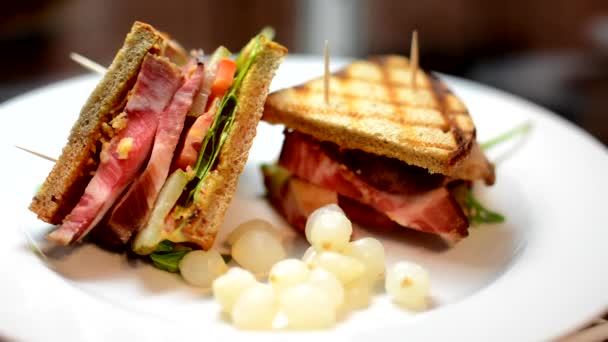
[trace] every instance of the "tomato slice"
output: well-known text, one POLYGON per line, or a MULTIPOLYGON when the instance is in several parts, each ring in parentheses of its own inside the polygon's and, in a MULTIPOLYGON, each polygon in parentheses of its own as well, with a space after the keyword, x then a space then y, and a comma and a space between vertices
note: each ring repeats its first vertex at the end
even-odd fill
POLYGON ((218 65, 217 72, 215 79, 211 87, 211 91, 210 98, 214 98, 222 96, 232 84, 234 79, 234 75, 236 70, 236 63, 232 60, 228 58, 224 58, 219 61, 218 65))
POLYGON ((210 109, 204 114, 198 117, 189 130, 185 138, 183 146, 175 162, 175 167, 185 171, 188 166, 193 166, 198 157, 202 142, 209 130, 214 120, 219 104, 219 100, 215 100, 211 105, 210 109))

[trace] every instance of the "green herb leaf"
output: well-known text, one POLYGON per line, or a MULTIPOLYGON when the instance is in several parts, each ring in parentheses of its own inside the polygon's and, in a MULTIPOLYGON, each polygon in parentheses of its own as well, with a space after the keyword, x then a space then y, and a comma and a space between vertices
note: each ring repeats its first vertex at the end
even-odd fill
POLYGON ((154 266, 162 270, 174 273, 179 273, 179 263, 184 256, 191 251, 185 250, 182 251, 177 251, 166 253, 154 253, 150 255, 152 261, 154 266))
POLYGON ((236 112, 237 104, 237 96, 232 92, 225 96, 220 105, 217 117, 203 142, 195 169, 196 175, 198 182, 194 190, 191 192, 189 200, 191 200, 198 194, 203 183, 215 163, 223 145, 228 136, 232 126, 236 112))
POLYGON ((468 209, 469 213, 469 218, 472 224, 476 225, 484 223, 501 223, 505 221, 505 217, 498 213, 490 210, 484 207, 473 195, 471 190, 469 189, 467 193, 466 200, 466 205, 468 209))
POLYGON ((157 253, 169 252, 173 252, 175 250, 175 246, 172 242, 168 240, 164 240, 158 244, 154 252, 157 253))
POLYGON ((531 130, 532 126, 531 122, 525 122, 521 124, 502 134, 485 142, 480 145, 483 150, 486 150, 515 137, 519 135, 522 135, 527 133, 531 130))
POLYGON ((258 35, 250 40, 241 50, 236 60, 237 68, 237 72, 241 70, 242 66, 246 64, 244 60, 250 57, 250 53, 258 42, 260 36, 264 36, 267 40, 273 40, 275 33, 274 28, 268 26, 264 27, 258 35))
POLYGON ((190 247, 179 245, 172 242, 168 240, 164 240, 158 244, 154 252, 155 253, 150 254, 150 258, 152 261, 154 266, 162 270, 174 273, 179 273, 179 263, 184 256, 192 250, 190 247))
POLYGON ((254 60, 260 45, 260 34, 252 40, 237 59, 237 74, 233 83, 227 93, 223 98, 218 109, 216 117, 204 140, 194 169, 198 182, 196 186, 190 193, 188 200, 189 204, 199 192, 208 174, 215 163, 223 145, 228 137, 230 131, 234 120, 238 105, 238 100, 237 93, 245 76, 254 60))
POLYGON ((270 26, 266 26, 261 30, 260 35, 266 36, 265 37, 269 40, 273 40, 275 35, 275 30, 274 28, 270 26))
POLYGON ((191 210, 189 205, 201 194, 201 189, 205 181, 211 170, 217 162, 220 152, 228 137, 233 125, 238 107, 238 98, 240 87, 246 75, 254 61, 262 43, 268 33, 263 32, 252 39, 242 50, 236 61, 236 74, 232 85, 222 99, 218 108, 215 118, 202 143, 197 160, 194 167, 194 178, 184 189, 190 190, 187 199, 180 201, 175 212, 180 214, 175 216, 179 222, 177 227, 167 239, 174 241, 182 234, 182 230, 192 216, 196 214, 191 210), (183 212, 178 211, 181 208, 185 208, 183 212))
POLYGON ((221 256, 225 263, 228 264, 232 259, 232 258, 231 254, 221 254, 221 256))
POLYGON ((291 173, 286 169, 282 167, 277 164, 263 164, 261 167, 264 180, 267 190, 267 196, 271 199, 278 199, 281 195, 282 190, 285 184, 289 179, 291 177, 291 173))

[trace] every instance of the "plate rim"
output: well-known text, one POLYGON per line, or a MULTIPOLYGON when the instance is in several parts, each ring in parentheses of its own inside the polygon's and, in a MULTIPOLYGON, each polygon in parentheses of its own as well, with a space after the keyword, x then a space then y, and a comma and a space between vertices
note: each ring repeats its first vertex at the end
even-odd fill
MULTIPOLYGON (((540 115, 546 120, 553 122, 560 126, 567 131, 575 133, 577 137, 592 145, 600 151, 604 153, 604 158, 608 160, 608 148, 589 133, 562 117, 540 106, 529 101, 495 88, 477 83, 472 81, 448 75, 440 74, 443 79, 445 79, 450 86, 454 84, 463 84, 471 89, 476 89, 493 97, 504 98, 510 102, 517 103, 521 106, 529 108, 536 115, 540 115)), ((61 86, 73 87, 84 82, 88 82, 98 77, 89 73, 46 85, 8 100, 0 104, 0 114, 6 114, 6 109, 14 106, 18 106, 34 97, 47 92, 51 89, 56 89, 61 86)), ((601 314, 601 311, 595 313, 590 317, 586 317, 574 326, 570 326, 567 330, 563 330, 550 337, 555 338, 571 332, 571 329, 578 328, 591 318, 601 314)), ((286 59, 285 63, 298 63, 299 56, 291 56, 286 59)), ((308 56, 302 60, 313 59, 317 64, 320 57, 308 56)), ((487 290, 484 288, 479 292, 487 290)), ((458 303, 450 304, 456 306, 458 303)), ((280 332, 277 336, 282 336, 280 332)))

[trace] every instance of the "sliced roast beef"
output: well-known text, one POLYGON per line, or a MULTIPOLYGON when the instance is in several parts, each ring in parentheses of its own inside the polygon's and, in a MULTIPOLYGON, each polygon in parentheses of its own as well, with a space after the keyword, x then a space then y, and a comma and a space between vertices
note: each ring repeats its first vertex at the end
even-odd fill
POLYGON ((371 207, 360 202, 347 197, 338 195, 338 204, 350 219, 360 225, 375 231, 390 232, 403 228, 393 221, 387 216, 371 207))
MULTIPOLYGON (((441 184, 430 189, 416 192, 396 194, 381 190, 364 181, 353 171, 343 164, 330 157, 317 141, 298 133, 287 134, 279 162, 280 165, 297 176, 311 183, 358 201, 384 214, 399 225, 439 235, 445 240, 451 243, 459 240, 467 235, 468 221, 463 211, 446 187, 441 184)), ((404 185, 410 180, 404 179, 404 185)))
MULTIPOLYGON (((365 152, 361 150, 344 149, 333 143, 325 141, 319 143, 321 149, 331 158, 355 172, 357 176, 369 184, 380 190, 392 193, 409 194, 433 189, 443 184, 446 177, 441 174, 431 174, 426 169, 419 167, 410 165, 397 159, 365 152)), ((286 133, 288 139, 293 139, 291 135, 298 139, 306 139, 316 144, 315 140, 311 137, 298 132, 286 133)))
POLYGON ((316 209, 329 204, 338 204, 352 221, 367 227, 384 231, 392 230, 400 226, 385 215, 357 201, 341 195, 334 191, 312 184, 294 176, 284 169, 275 165, 268 165, 263 167, 264 182, 268 191, 268 197, 273 206, 282 214, 290 225, 303 232, 305 228, 307 217, 316 209))
MULTIPOLYGON (((383 213, 372 207, 350 198, 340 195, 336 192, 307 182, 290 173, 281 167, 273 166, 267 166, 263 169, 265 185, 268 190, 268 196, 271 203, 285 218, 287 222, 295 228, 303 232, 307 217, 316 209, 331 203, 338 204, 352 221, 368 229, 384 232, 391 232, 404 228, 383 213)), ((439 235, 450 243, 459 239, 460 235, 452 236, 439 235)), ((423 232, 438 235, 434 232, 423 231, 423 232)))
POLYGON ((468 156, 459 162, 448 176, 429 173, 426 169, 408 164, 397 159, 365 152, 361 150, 343 149, 339 145, 326 141, 319 142, 307 135, 295 131, 286 133, 286 138, 294 136, 300 139, 306 139, 311 141, 315 144, 319 144, 320 148, 333 159, 337 161, 356 173, 361 179, 378 189, 391 193, 413 193, 432 189, 456 179, 467 180, 471 181, 481 179, 488 185, 494 184, 495 177, 493 164, 489 162, 478 144, 474 143, 468 156))
POLYGON ((94 176, 87 186, 83 195, 76 206, 66 218, 60 227, 49 235, 49 239, 65 245, 82 238, 99 222, 139 171, 149 155, 158 123, 159 116, 172 98, 182 79, 181 71, 167 60, 153 55, 147 55, 142 64, 140 71, 125 108, 126 118, 126 127, 119 131, 103 149, 101 153, 100 163, 94 176))
POLYGON ((203 65, 199 64, 176 92, 168 106, 160 115, 150 159, 144 171, 133 183, 114 208, 107 225, 123 243, 127 242, 133 233, 139 230, 146 222, 153 207, 159 192, 167 177, 175 149, 178 143, 184 124, 187 112, 192 104, 193 98, 200 86, 203 76, 203 65))

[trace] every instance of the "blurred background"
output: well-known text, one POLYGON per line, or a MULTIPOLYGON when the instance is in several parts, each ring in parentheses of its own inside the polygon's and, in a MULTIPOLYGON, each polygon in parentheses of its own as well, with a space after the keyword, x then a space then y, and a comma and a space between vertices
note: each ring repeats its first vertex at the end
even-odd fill
POLYGON ((510 1, 456 0, 395 1, 387 0, 266 0, 248 1, 170 0, 20 0, 4 2, 0 18, 0 102, 31 89, 86 72, 68 58, 69 52, 76 51, 104 65, 109 64, 134 20, 142 20, 170 33, 186 47, 200 47, 209 52, 220 43, 235 51, 263 26, 272 25, 277 31, 276 40, 287 46, 291 53, 321 54, 323 39, 330 39, 333 56, 363 56, 385 53, 408 54, 411 30, 419 30, 421 65, 425 68, 469 78, 522 96, 551 109, 589 131, 604 143, 608 145, 608 0, 514 0, 510 1))

